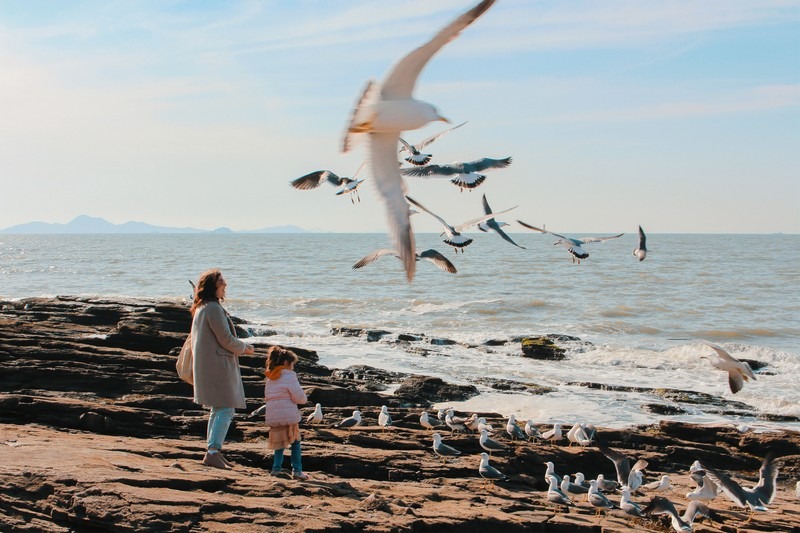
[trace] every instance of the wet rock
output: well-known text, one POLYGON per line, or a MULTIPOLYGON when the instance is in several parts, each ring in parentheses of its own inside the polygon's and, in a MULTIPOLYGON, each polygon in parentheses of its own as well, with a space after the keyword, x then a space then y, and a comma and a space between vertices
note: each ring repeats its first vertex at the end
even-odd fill
POLYGON ((397 340, 404 342, 418 342, 424 339, 424 335, 414 334, 403 333, 398 335, 397 340))
POLYGON ((365 330, 362 328, 336 327, 331 328, 331 334, 334 335, 346 337, 357 337, 363 335, 365 330))
POLYGON ((522 353, 526 357, 543 360, 563 360, 565 357, 565 350, 556 345, 553 341, 546 337, 529 337, 521 340, 522 353))
POLYGON ((482 378, 475 381, 477 384, 487 386, 493 389, 501 391, 524 392, 532 394, 544 394, 555 391, 554 388, 533 383, 527 383, 511 380, 503 380, 491 378, 482 378))
POLYGON ((444 345, 454 345, 458 343, 455 340, 440 338, 431 338, 430 340, 430 344, 435 345, 443 346, 444 345))
POLYGON ((456 385, 447 383, 439 378, 424 376, 412 376, 405 379, 395 391, 395 396, 421 404, 428 404, 436 402, 451 401, 462 401, 479 394, 476 387, 472 385, 456 385))

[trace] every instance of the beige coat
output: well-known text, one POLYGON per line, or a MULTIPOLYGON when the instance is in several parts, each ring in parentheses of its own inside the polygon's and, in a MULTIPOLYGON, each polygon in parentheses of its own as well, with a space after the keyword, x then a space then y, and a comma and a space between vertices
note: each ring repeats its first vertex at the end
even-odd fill
POLYGON ((192 323, 193 372, 194 376, 194 402, 205 406, 221 408, 246 408, 244 390, 239 366, 238 355, 244 353, 247 344, 236 337, 235 330, 220 303, 212 301, 197 308, 192 323))

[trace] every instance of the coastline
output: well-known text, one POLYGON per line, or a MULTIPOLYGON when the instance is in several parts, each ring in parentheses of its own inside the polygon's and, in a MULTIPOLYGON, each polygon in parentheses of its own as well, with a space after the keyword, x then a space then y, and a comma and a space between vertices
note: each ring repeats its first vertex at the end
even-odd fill
MULTIPOLYGON (((335 372, 320 365, 315 352, 292 346, 301 358, 297 370, 311 402, 302 409, 305 415, 319 401, 326 416, 320 429, 302 425, 304 469, 312 476, 307 483, 269 477, 271 455, 265 445, 268 432, 263 422, 238 412, 224 450, 236 469, 222 472, 201 465, 206 412, 191 402, 191 387, 178 379, 173 363, 189 327, 188 310, 173 302, 59 297, 0 302, 0 494, 0 531, 63 531, 91 527, 116 531, 311 531, 315 530, 424 531, 512 530, 567 531, 663 531, 663 520, 632 519, 616 510, 598 517, 585 500, 567 511, 547 503, 544 462, 552 461, 559 473, 614 476, 614 466, 594 445, 579 449, 539 442, 512 442, 502 431, 506 421, 496 413, 480 413, 498 430, 495 437, 510 449, 493 455, 491 464, 511 478, 484 489, 477 471, 480 449, 475 435, 452 436, 443 430, 444 441, 462 451, 461 457, 444 464, 431 451, 431 432, 419 427, 419 412, 432 403, 454 399, 445 382, 431 391, 420 387, 401 396, 380 391, 381 371, 364 367, 335 372), (332 427, 356 408, 364 413, 364 427, 349 431, 332 427), (377 426, 377 414, 383 404, 388 405, 396 426, 386 432, 377 426)), ((731 426, 664 423, 620 429, 598 428, 598 438, 605 446, 648 461, 646 483, 669 473, 675 488, 667 495, 682 512, 692 486, 687 469, 697 458, 727 472, 748 487, 755 483, 762 456, 770 449, 782 454, 776 498, 769 514, 758 513, 745 525, 749 512, 736 507, 722 494, 709 505, 723 517, 723 522, 695 524, 695 531, 789 531, 800 528, 800 500, 794 494, 794 483, 800 476, 800 433, 787 431, 741 433, 731 426)), ((249 412, 261 403, 265 343, 256 343, 256 355, 240 358, 249 412)), ((652 495, 642 490, 633 499, 644 506, 652 495)), ((417 385, 430 385, 430 381, 416 376, 417 385)))

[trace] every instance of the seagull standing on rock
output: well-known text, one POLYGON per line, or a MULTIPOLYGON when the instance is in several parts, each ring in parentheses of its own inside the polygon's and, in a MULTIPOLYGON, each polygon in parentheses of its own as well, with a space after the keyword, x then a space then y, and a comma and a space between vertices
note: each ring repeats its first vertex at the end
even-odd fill
POLYGON ((506 445, 492 439, 488 435, 488 433, 485 429, 480 432, 479 442, 480 446, 490 454, 494 451, 504 451, 508 449, 506 445))
POLYGON ((354 410, 352 416, 344 419, 337 425, 341 429, 349 429, 360 425, 362 421, 361 414, 360 410, 354 410))
POLYGON ((517 425, 515 416, 513 413, 509 416, 506 427, 506 430, 510 437, 511 437, 512 441, 518 439, 526 440, 527 437, 523 430, 517 425))
POLYGON ((323 418, 322 408, 320 403, 317 403, 313 412, 307 417, 306 422, 312 425, 318 425, 322 422, 323 418))
POLYGON ((446 463, 447 457, 453 457, 461 455, 460 451, 442 442, 442 436, 438 433, 433 433, 433 449, 435 454, 442 458, 443 464, 446 463))
POLYGON ((425 428, 433 430, 436 427, 440 426, 442 424, 438 420, 430 419, 427 411, 423 411, 420 416, 420 425, 425 428))
POLYGON ((495 0, 483 0, 440 30, 431 40, 412 51, 395 64, 380 84, 369 81, 352 113, 343 142, 342 151, 346 152, 352 147, 353 135, 367 133, 369 137, 369 159, 371 163, 373 180, 381 197, 386 205, 389 231, 393 242, 401 257, 409 283, 413 280, 415 269, 415 242, 408 205, 405 200, 406 186, 400 173, 397 156, 399 138, 402 131, 418 129, 432 121, 448 121, 429 103, 414 99, 412 94, 419 75, 430 59, 446 44, 454 39, 468 26, 492 6, 495 0))

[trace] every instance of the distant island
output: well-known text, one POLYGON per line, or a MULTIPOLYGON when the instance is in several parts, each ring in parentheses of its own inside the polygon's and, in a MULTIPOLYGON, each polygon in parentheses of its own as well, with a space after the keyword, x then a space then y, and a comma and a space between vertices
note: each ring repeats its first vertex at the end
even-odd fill
POLYGON ((310 233, 310 231, 294 225, 267 227, 260 229, 235 231, 225 227, 209 230, 186 227, 173 227, 157 226, 142 222, 128 222, 121 224, 114 224, 102 218, 85 215, 80 215, 69 222, 65 223, 32 222, 13 226, 0 230, 1 234, 150 234, 155 233, 162 234, 217 233, 241 233, 245 234, 264 233, 310 233))

